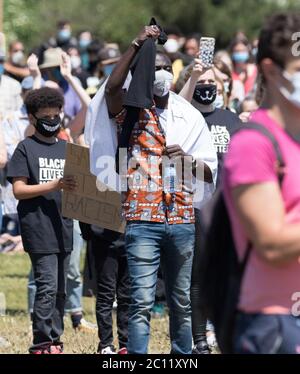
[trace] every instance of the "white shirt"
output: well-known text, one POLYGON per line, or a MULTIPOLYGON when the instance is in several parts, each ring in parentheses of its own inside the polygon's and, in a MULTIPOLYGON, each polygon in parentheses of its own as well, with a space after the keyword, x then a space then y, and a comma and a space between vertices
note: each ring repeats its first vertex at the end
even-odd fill
MULTIPOLYGON (((197 188, 194 198, 195 207, 199 208, 209 201, 214 191, 217 177, 217 167, 218 165, 217 156, 208 127, 202 114, 183 98, 175 93, 170 92, 167 114, 166 139, 167 145, 179 145, 183 151, 197 159, 202 160, 210 169, 212 173, 214 183, 210 184, 204 182, 200 180, 195 181, 197 188)), ((93 99, 88 111, 85 128, 85 140, 90 148, 90 161, 91 173, 97 177, 98 181, 105 184, 109 189, 120 191, 122 184, 119 177, 115 172, 115 156, 118 144, 117 137, 117 127, 114 120, 109 118, 104 92, 105 92, 105 83, 93 99)))
POLYGON ((0 78, 0 120, 12 113, 20 109, 22 105, 21 91, 21 87, 20 83, 16 80, 4 74, 0 78))

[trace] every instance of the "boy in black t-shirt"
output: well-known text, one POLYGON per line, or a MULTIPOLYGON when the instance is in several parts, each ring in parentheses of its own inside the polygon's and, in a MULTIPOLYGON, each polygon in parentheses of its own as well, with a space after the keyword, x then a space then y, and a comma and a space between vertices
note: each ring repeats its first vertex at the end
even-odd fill
POLYGON ((35 134, 19 143, 8 166, 8 174, 7 178, 13 185, 14 196, 19 200, 18 212, 24 249, 29 254, 32 264, 37 289, 33 313, 33 344, 29 351, 35 354, 63 353, 63 346, 59 338, 63 332, 63 321, 65 297, 65 281, 72 245, 73 220, 61 217, 61 189, 72 191, 76 188, 76 182, 72 176, 63 176, 64 168, 66 142, 55 138, 60 128, 61 119, 60 115, 65 101, 57 89, 41 88, 28 94, 25 100, 30 122, 35 128, 35 134))

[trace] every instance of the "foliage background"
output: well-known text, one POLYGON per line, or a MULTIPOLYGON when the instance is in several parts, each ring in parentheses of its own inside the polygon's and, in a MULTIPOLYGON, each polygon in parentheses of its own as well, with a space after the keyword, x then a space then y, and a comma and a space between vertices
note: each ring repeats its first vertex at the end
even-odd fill
POLYGON ((58 20, 67 18, 71 21, 75 34, 82 29, 89 29, 99 38, 120 43, 121 47, 125 47, 143 25, 148 23, 151 16, 155 16, 164 27, 175 25, 179 27, 182 32, 186 34, 197 32, 210 36, 216 36, 219 47, 227 46, 233 35, 238 31, 244 30, 251 39, 257 36, 261 25, 264 18, 278 10, 293 9, 300 9, 300 0, 151 0, 20 0, 4 0, 4 29, 8 41, 19 39, 23 41, 29 50, 48 38, 52 35, 58 20))

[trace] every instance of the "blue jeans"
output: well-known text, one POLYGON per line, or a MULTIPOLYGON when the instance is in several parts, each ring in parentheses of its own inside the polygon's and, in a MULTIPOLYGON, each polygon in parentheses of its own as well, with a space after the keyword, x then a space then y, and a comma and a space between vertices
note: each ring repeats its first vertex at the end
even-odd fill
MULTIPOLYGON (((67 276, 66 285, 67 296, 65 306, 65 312, 72 314, 82 312, 82 306, 81 302, 82 294, 82 284, 80 270, 80 258, 81 250, 83 247, 83 240, 80 234, 80 230, 79 226, 78 221, 74 221, 73 238, 73 250, 71 253, 67 276)), ((31 270, 29 275, 28 284, 28 307, 29 313, 33 313, 33 308, 36 290, 35 282, 32 270, 31 270)))
POLYGON ((191 276, 194 246, 195 228, 194 224, 186 224, 170 225, 166 223, 158 223, 134 221, 126 224, 125 242, 128 259, 129 274, 131 282, 131 302, 129 310, 128 343, 128 351, 132 354, 147 354, 150 330, 150 313, 154 305, 157 276, 159 265, 161 260, 162 269, 165 282, 166 297, 169 308, 171 348, 171 353, 178 354, 191 354, 192 348, 191 313, 190 296, 191 276))
POLYGON ((65 308, 65 312, 72 314, 82 312, 82 306, 81 302, 82 298, 82 283, 80 269, 80 257, 84 242, 81 236, 81 233, 78 221, 74 221, 73 238, 73 250, 71 254, 69 266, 67 276, 67 296, 65 308))
POLYGON ((240 354, 300 354, 300 317, 294 317, 291 315, 277 315, 251 314, 239 313, 237 317, 234 341, 235 353, 240 354))

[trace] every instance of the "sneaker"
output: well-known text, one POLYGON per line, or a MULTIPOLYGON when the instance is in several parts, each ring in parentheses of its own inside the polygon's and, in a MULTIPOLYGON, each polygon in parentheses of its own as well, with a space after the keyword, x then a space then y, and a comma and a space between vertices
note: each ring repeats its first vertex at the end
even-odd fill
POLYGON ((127 348, 126 347, 122 347, 124 348, 119 349, 118 354, 122 354, 120 355, 124 354, 128 354, 127 348))
POLYGON ((75 331, 91 333, 92 332, 97 332, 98 330, 97 325, 87 321, 83 318, 81 318, 80 323, 76 326, 74 326, 75 331))
POLYGON ((59 345, 53 345, 49 347, 49 353, 52 354, 63 354, 63 347, 59 345))
POLYGON ((204 339, 200 341, 193 347, 192 354, 209 354, 211 353, 208 345, 206 340, 204 339))
POLYGON ((38 355, 43 354, 50 354, 49 349, 49 348, 47 349, 41 349, 35 350, 30 352, 30 354, 38 355))
POLYGON ((116 354, 115 349, 113 346, 108 346, 104 348, 103 347, 100 351, 100 354, 116 354))
POLYGON ((216 348, 218 346, 217 343, 216 337, 214 332, 212 331, 208 331, 207 334, 207 342, 210 348, 216 348))

